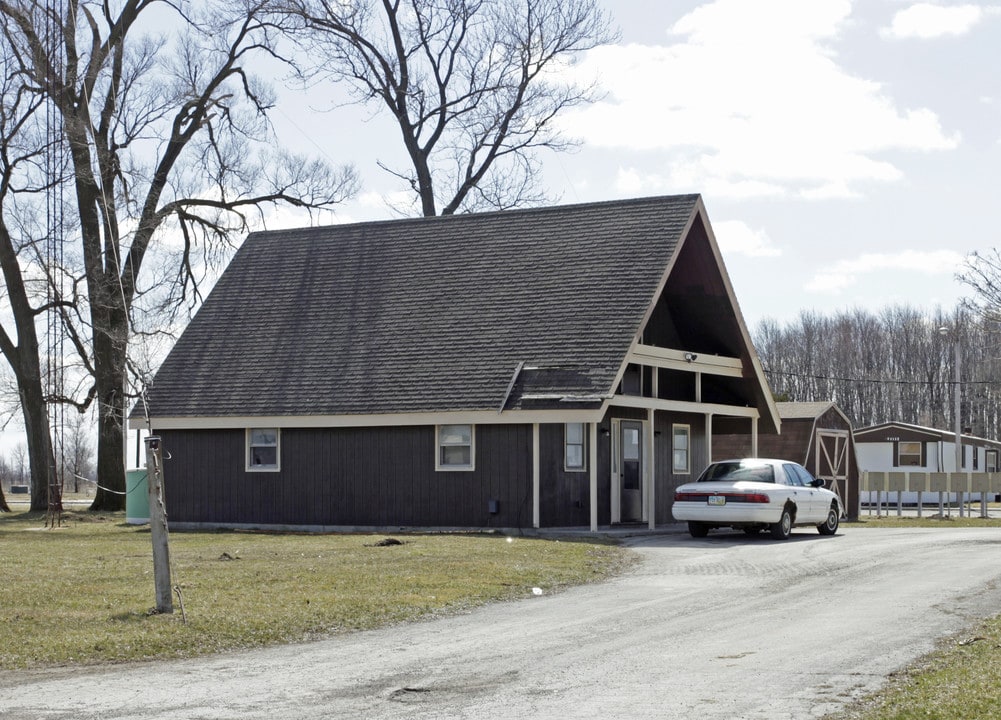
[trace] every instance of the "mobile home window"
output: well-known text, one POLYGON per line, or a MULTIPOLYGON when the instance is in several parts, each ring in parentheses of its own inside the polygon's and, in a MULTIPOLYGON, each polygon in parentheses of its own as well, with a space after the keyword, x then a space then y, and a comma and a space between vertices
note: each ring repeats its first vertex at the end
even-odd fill
POLYGON ((565 464, 564 469, 567 471, 586 471, 585 450, 585 436, 583 423, 567 423, 565 426, 565 464))
POLYGON ((985 472, 998 472, 998 450, 987 450, 985 453, 985 472))
POLYGON ((280 431, 276 428, 253 428, 247 430, 246 436, 247 440, 247 471, 275 472, 280 470, 280 431))
POLYGON ((474 470, 474 439, 473 426, 468 424, 437 425, 437 447, 436 470, 474 470))
POLYGON ((672 426, 673 444, 673 472, 677 474, 686 474, 690 473, 690 426, 676 424, 672 426))
POLYGON ((920 466, 923 464, 922 455, 922 442, 899 442, 898 447, 898 457, 897 466, 920 466))

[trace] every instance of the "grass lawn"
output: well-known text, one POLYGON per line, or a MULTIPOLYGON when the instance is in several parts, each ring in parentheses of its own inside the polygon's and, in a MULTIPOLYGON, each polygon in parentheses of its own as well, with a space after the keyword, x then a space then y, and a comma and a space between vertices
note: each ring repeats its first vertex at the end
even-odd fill
POLYGON ((180 657, 295 641, 462 611, 487 602, 532 596, 536 588, 548 594, 566 587, 608 577, 632 561, 629 551, 599 541, 545 540, 486 535, 398 535, 401 545, 379 545, 386 535, 343 534, 172 533, 170 550, 174 584, 179 586, 186 622, 175 594, 173 615, 149 614, 155 600, 149 528, 125 525, 124 514, 97 514, 70 511, 62 528, 45 529, 45 514, 0 513, 0 627, 4 628, 0 651, 0 670, 180 657))

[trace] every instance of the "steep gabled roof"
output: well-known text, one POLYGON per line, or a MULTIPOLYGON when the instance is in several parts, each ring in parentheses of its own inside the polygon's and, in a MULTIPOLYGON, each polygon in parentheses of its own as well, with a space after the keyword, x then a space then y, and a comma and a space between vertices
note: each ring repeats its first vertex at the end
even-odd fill
POLYGON ((150 388, 149 403, 152 416, 337 415, 499 409, 517 366, 559 369, 559 373, 543 373, 542 384, 561 395, 604 396, 608 393, 700 200, 696 194, 525 210, 251 233, 163 364, 150 388))
POLYGON ((159 370, 148 392, 149 415, 154 418, 367 417, 467 412, 557 409, 599 411, 617 387, 631 352, 647 333, 647 343, 743 358, 744 378, 721 378, 705 392, 718 395, 705 401, 763 408, 763 428, 777 427, 778 417, 712 237, 699 195, 683 195, 490 213, 261 232, 249 236, 159 370))

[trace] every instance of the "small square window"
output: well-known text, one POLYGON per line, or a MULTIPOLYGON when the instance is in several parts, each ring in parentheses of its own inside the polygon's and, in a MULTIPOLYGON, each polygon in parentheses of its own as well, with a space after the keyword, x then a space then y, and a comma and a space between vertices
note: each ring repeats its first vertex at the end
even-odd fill
POLYGON ((565 463, 564 467, 565 471, 586 471, 585 446, 585 432, 583 423, 567 423, 565 426, 565 451, 564 455, 565 463))
POLYGON ((253 428, 247 430, 246 436, 247 440, 247 446, 246 467, 247 471, 275 472, 280 470, 280 431, 276 428, 253 428))
POLYGON ((437 445, 436 470, 474 470, 474 439, 473 426, 466 424, 452 424, 437 426, 437 445))

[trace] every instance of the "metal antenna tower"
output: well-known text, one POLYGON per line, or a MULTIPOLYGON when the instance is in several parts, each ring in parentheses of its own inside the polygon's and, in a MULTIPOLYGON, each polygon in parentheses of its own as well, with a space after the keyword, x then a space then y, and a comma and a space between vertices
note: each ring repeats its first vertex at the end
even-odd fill
MULTIPOLYGON (((63 22, 69 22, 65 15, 65 0, 51 0, 45 5, 46 19, 45 35, 47 55, 52 69, 47 81, 49 98, 45 106, 45 138, 46 142, 45 169, 47 177, 45 242, 47 319, 46 341, 47 345, 46 377, 47 409, 52 442, 47 493, 47 526, 54 527, 61 524, 63 507, 62 503, 65 463, 65 406, 62 401, 65 396, 65 370, 64 365, 65 337, 60 304, 65 297, 64 208, 64 186, 66 155, 62 118, 54 99, 59 87, 64 69, 63 54, 63 22)), ((67 26, 66 32, 72 32, 72 28, 67 26)))

